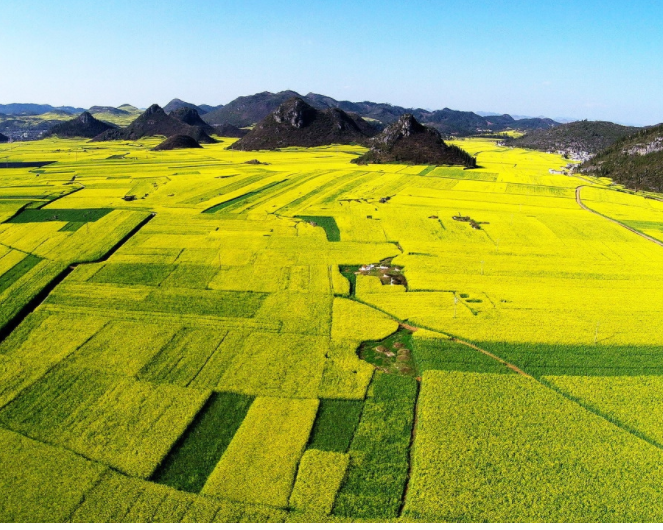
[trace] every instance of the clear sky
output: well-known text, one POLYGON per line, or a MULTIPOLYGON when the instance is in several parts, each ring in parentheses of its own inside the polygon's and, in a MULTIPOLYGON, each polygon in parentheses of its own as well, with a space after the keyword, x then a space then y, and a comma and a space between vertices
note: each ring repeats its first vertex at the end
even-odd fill
POLYGON ((524 115, 600 119, 640 125, 663 122, 663 1, 569 0, 366 0, 186 0, 0 0, 0 103, 24 102, 79 106, 133 104, 144 108, 152 103, 164 104, 176 97, 195 103, 220 104, 250 93, 291 89, 303 93, 311 91, 341 99, 387 102, 404 106, 502 112, 524 115))

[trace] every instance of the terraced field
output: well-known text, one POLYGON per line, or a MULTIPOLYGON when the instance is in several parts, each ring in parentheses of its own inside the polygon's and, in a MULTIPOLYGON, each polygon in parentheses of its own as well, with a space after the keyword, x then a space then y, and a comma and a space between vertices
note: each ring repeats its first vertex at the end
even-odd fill
POLYGON ((642 235, 663 240, 663 201, 629 193, 605 181, 549 173, 568 162, 555 155, 497 147, 493 141, 476 139, 456 142, 478 159, 479 169, 394 165, 351 165, 364 148, 343 146, 247 153, 226 150, 232 139, 192 151, 151 152, 157 138, 138 142, 85 143, 72 140, 52 140, 0 146, 0 159, 16 162, 56 161, 41 167, 0 168, 0 453, 0 521, 221 522, 388 521, 662 521, 663 430, 656 416, 663 387, 663 297, 663 248, 642 235))

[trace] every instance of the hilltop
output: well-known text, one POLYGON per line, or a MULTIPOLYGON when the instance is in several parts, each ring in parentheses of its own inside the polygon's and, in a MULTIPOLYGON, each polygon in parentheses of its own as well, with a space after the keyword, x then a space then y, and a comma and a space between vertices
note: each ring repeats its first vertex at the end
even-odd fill
POLYGON ((182 149, 199 148, 203 147, 193 138, 186 135, 175 135, 170 137, 152 149, 154 151, 160 151, 182 149))
POLYGON ((466 167, 476 167, 476 159, 458 147, 446 144, 437 130, 420 124, 412 114, 405 114, 396 122, 390 125, 370 142, 371 150, 364 155, 352 161, 359 164, 372 163, 404 163, 422 165, 462 165, 466 167))
POLYGON ((93 138, 94 141, 124 140, 136 140, 140 138, 152 136, 164 136, 168 137, 176 135, 185 135, 190 136, 200 143, 215 143, 216 141, 208 135, 202 127, 189 125, 172 116, 166 114, 162 108, 155 104, 150 107, 137 118, 127 128, 119 129, 109 130, 93 138))
POLYGON ((619 140, 638 131, 638 127, 630 127, 604 121, 588 121, 584 120, 560 125, 551 129, 531 131, 519 138, 509 138, 504 140, 503 145, 526 148, 549 152, 559 153, 576 160, 587 160, 600 151, 607 148, 619 140))
POLYGON ((89 112, 97 119, 122 127, 127 126, 143 112, 141 110, 129 105, 126 105, 121 108, 109 106, 94 106, 89 109, 89 112))
POLYGON ((48 136, 57 136, 63 138, 72 138, 76 137, 87 138, 92 138, 103 133, 108 130, 116 129, 116 126, 104 122, 97 119, 89 112, 85 111, 75 118, 65 122, 57 124, 50 129, 48 136))
POLYGON ((208 134, 217 134, 216 129, 202 120, 199 113, 196 109, 189 107, 181 107, 168 114, 172 117, 190 126, 199 127, 208 134))
POLYGON ((197 111, 199 115, 205 114, 209 110, 206 110, 201 107, 191 103, 175 98, 168 103, 163 109, 168 115, 175 111, 182 109, 192 109, 197 111))
POLYGON ((365 142, 367 137, 355 120, 342 110, 338 109, 332 109, 320 110, 316 109, 299 97, 293 97, 278 107, 276 111, 269 115, 244 137, 230 147, 231 149, 244 150, 267 150, 292 146, 309 147, 339 143, 365 142))
POLYGON ((264 92, 248 96, 244 96, 237 98, 229 103, 204 115, 204 120, 209 124, 215 126, 227 123, 239 127, 244 127, 252 125, 261 121, 278 108, 281 104, 294 97, 302 97, 294 91, 287 90, 279 93, 264 92))
POLYGON ((140 109, 132 105, 128 104, 124 104, 117 107, 118 109, 126 111, 131 113, 134 112, 139 112, 140 114, 141 110, 140 109))
POLYGON ((129 111, 110 106, 93 106, 88 109, 89 114, 100 114, 104 113, 113 115, 118 116, 125 116, 131 114, 129 111))
POLYGON ((630 188, 658 192, 663 192, 663 124, 640 131, 616 142, 608 148, 599 153, 580 167, 580 172, 609 178, 618 183, 630 188))

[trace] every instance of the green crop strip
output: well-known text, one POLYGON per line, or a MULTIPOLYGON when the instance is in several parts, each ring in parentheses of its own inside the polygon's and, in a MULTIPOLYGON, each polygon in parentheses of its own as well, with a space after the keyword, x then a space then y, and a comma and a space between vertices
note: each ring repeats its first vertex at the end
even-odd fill
POLYGON ((203 211, 203 213, 218 213, 235 206, 249 202, 249 200, 273 187, 287 181, 284 180, 282 181, 274 182, 255 190, 216 205, 203 211))
POLYGON ((60 222, 79 222, 81 223, 97 221, 114 210, 107 208, 98 208, 96 209, 26 209, 7 221, 7 223, 31 223, 57 221, 60 222))
POLYGON ((333 242, 341 241, 340 230, 333 217, 325 216, 306 216, 302 215, 295 218, 297 218, 310 223, 314 223, 323 228, 326 234, 328 241, 333 242))
POLYGON ((28 255, 8 271, 1 276, 0 277, 0 294, 4 291, 20 278, 31 270, 35 266, 42 261, 42 258, 32 255, 28 255))
POLYGON ((363 401, 330 399, 321 399, 317 415, 312 431, 311 437, 308 444, 308 448, 326 451, 332 451, 344 453, 348 450, 358 424, 364 404, 363 401))
POLYGON ((213 393, 208 401, 187 430, 151 478, 155 482, 188 492, 197 493, 202 489, 208 477, 214 469, 245 417, 253 401, 254 397, 230 393, 213 393))
POLYGON ((414 419, 414 406, 417 394, 417 383, 415 379, 389 375, 377 372, 372 383, 358 428, 350 447, 350 455, 351 459, 345 482, 339 491, 333 513, 338 516, 368 518, 393 518, 398 516, 408 475, 409 465, 409 450, 414 419))

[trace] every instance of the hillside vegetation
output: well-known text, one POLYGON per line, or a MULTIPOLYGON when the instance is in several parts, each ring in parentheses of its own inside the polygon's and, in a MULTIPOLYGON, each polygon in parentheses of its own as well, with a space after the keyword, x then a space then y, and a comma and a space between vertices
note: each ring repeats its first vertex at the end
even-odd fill
POLYGON ((548 152, 560 153, 574 160, 587 160, 599 152, 607 148, 619 140, 638 131, 637 127, 622 126, 611 122, 583 120, 560 125, 550 129, 530 131, 522 137, 506 139, 503 143, 508 146, 527 148, 548 152))
POLYGON ((582 165, 580 169, 582 173, 607 177, 617 183, 632 189, 659 192, 663 191, 663 124, 655 127, 644 129, 615 143, 610 147, 582 165))

